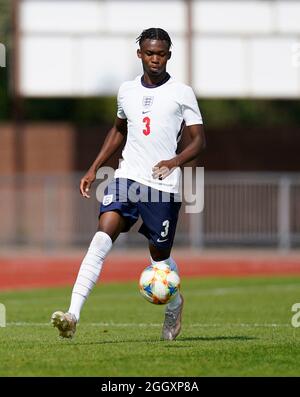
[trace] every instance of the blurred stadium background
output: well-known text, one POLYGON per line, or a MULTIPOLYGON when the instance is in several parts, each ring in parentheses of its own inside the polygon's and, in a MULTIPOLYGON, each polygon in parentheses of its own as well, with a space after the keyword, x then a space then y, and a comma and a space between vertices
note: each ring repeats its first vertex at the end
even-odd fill
MULTIPOLYGON (((134 39, 147 27, 161 27, 168 31, 173 41, 173 53, 168 69, 171 74, 194 88, 203 115, 208 147, 193 165, 205 166, 205 208, 202 214, 186 214, 182 208, 174 246, 186 261, 193 257, 189 274, 201 274, 206 255, 217 257, 229 272, 234 261, 239 260, 241 274, 247 258, 253 262, 255 258, 270 258, 277 272, 283 273, 289 269, 287 258, 293 258, 293 272, 300 272, 300 156, 300 2, 287 0, 246 1, 212 0, 127 1, 113 0, 0 0, 0 41, 6 48, 6 64, 0 67, 0 220, 0 260, 1 288, 10 287, 14 277, 8 275, 9 270, 29 272, 28 265, 36 259, 39 271, 51 271, 50 264, 66 262, 66 255, 72 256, 70 263, 77 268, 97 225, 98 203, 94 194, 91 200, 84 200, 79 194, 79 181, 95 157, 116 114, 116 92, 121 83, 141 73, 141 65, 135 54, 137 46, 134 39)), ((117 261, 121 267, 123 257, 147 258, 147 241, 136 232, 140 222, 131 232, 120 237, 112 255, 121 255, 117 261)), ((107 165, 117 166, 121 151, 107 165)), ((267 262, 256 262, 262 271, 267 262)), ((180 148, 187 144, 188 138, 184 137, 180 148)), ((68 282, 74 281, 75 269, 68 282)))

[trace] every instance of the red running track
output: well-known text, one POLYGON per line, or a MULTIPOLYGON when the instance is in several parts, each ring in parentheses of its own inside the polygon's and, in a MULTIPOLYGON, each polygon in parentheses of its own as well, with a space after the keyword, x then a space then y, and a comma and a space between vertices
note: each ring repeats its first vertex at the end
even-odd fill
MULTIPOLYGON (((179 267, 181 276, 185 277, 230 276, 275 276, 300 275, 300 255, 279 255, 274 252, 270 255, 245 254, 233 255, 227 254, 202 254, 187 256, 191 253, 187 252, 173 255, 179 267)), ((23 289, 64 286, 73 285, 83 256, 79 255, 63 257, 29 256, 22 257, 18 255, 17 257, 0 257, 0 290, 23 289)), ((143 268, 148 265, 148 259, 141 255, 124 253, 112 255, 106 259, 101 276, 101 282, 137 281, 143 268)))

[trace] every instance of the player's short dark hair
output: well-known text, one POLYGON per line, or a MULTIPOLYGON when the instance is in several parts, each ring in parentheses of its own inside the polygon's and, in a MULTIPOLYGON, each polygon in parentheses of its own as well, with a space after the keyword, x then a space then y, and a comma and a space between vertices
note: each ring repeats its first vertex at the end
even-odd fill
POLYGON ((164 30, 160 28, 148 28, 150 29, 143 30, 143 32, 137 37, 136 41, 141 47, 142 42, 147 39, 158 40, 162 40, 167 41, 169 49, 172 45, 172 42, 168 33, 164 30))

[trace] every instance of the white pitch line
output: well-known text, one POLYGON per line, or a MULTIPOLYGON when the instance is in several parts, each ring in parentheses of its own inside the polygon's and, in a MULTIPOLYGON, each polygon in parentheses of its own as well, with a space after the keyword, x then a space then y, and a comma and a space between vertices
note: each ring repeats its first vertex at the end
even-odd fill
MULTIPOLYGON (((283 323, 195 323, 193 324, 185 324, 185 328, 186 327, 207 328, 214 327, 212 328, 223 327, 250 328, 263 327, 267 328, 292 327, 291 324, 283 323)), ((161 327, 161 323, 111 323, 100 322, 96 323, 83 323, 82 325, 86 326, 105 327, 161 327)), ((51 327, 51 323, 17 322, 9 322, 5 325, 14 327, 51 327)))
POLYGON ((265 323, 239 323, 241 324, 235 323, 227 323, 223 324, 192 324, 187 326, 194 327, 242 327, 248 328, 259 327, 265 327, 269 328, 284 327, 292 327, 291 324, 287 324, 281 323, 283 324, 269 323, 271 324, 265 323))

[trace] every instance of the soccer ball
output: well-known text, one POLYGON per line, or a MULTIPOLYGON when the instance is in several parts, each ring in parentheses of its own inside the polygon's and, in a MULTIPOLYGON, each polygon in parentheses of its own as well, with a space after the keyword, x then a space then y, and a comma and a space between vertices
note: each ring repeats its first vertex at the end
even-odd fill
POLYGON ((148 301, 154 304, 165 304, 169 302, 176 294, 180 287, 180 279, 178 273, 170 269, 169 265, 165 263, 160 263, 162 264, 151 265, 144 269, 140 276, 139 283, 139 289, 142 296, 148 301))

